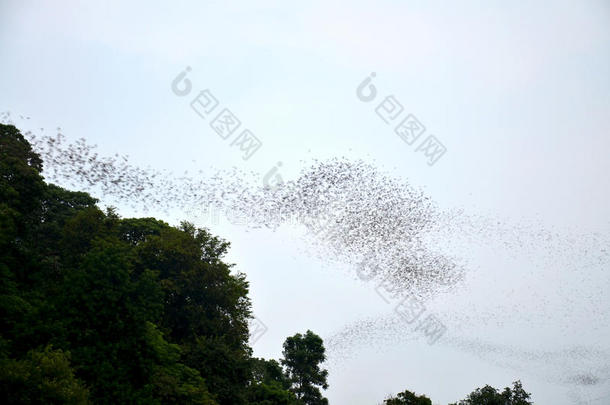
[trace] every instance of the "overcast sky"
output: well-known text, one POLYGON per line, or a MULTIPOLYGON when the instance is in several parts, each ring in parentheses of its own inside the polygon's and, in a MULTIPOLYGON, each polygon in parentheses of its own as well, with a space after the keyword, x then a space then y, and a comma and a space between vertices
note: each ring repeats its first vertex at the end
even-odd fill
MULTIPOLYGON (((258 173, 260 180, 281 161, 277 173, 286 181, 296 178, 307 161, 337 157, 364 160, 424 191, 443 210, 463 209, 468 215, 502 219, 506 223, 558 230, 562 238, 573 241, 584 256, 552 262, 530 252, 558 252, 565 245, 539 246, 534 243, 517 253, 479 244, 461 247, 466 279, 455 289, 426 303, 428 309, 444 316, 447 336, 432 345, 411 331, 367 330, 338 356, 329 351, 330 388, 326 394, 332 404, 378 404, 386 395, 407 389, 429 395, 435 404, 456 401, 483 384, 503 387, 520 378, 539 404, 607 403, 610 399, 610 310, 608 261, 591 254, 586 235, 599 235, 602 240, 610 234, 610 3, 603 1, 508 2, 314 1, 182 2, 170 5, 142 2, 0 1, 0 110, 32 117, 15 123, 49 132, 60 126, 67 139, 85 138, 105 155, 128 154, 132 163, 180 173, 187 169, 237 168, 258 173), (263 143, 249 159, 229 140, 223 140, 188 104, 205 88, 263 143), (376 112, 376 107, 390 95, 427 128, 422 138, 410 146, 376 112), (431 133, 447 150, 433 165, 418 145, 431 133), (172 92, 172 81, 187 68, 192 91, 187 98, 172 92), (368 103, 357 96, 357 87, 374 72, 375 99, 368 103), (596 360, 569 357, 579 350, 594 350, 596 360), (596 384, 572 383, 589 372, 596 377, 596 384)), ((353 277, 353 269, 318 258, 297 227, 286 226, 276 231, 252 230, 191 212, 145 213, 119 204, 122 216, 154 215, 173 223, 189 218, 232 242, 230 260, 249 277, 255 315, 269 328, 253 345, 256 356, 279 358, 285 337, 310 329, 328 340, 365 317, 391 318, 393 309, 376 294, 374 286, 353 277)))

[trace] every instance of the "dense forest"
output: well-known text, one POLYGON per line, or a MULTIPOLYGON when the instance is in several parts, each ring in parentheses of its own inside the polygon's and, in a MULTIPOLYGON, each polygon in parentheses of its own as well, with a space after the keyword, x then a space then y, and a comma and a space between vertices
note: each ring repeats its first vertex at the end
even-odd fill
MULTIPOLYGON (((99 210, 96 199, 86 193, 71 191, 45 182, 42 176, 43 162, 15 126, 0 125, 0 397, 4 404, 107 404, 300 405, 329 404, 321 390, 328 388, 328 372, 323 367, 326 356, 322 339, 310 330, 286 338, 280 361, 255 358, 249 345, 248 321, 252 318, 247 279, 243 274, 232 272, 232 266, 222 260, 230 246, 228 242, 187 222, 175 227, 154 218, 121 218, 114 209, 99 210)), ((502 392, 488 386, 476 390, 458 404, 531 404, 519 381, 502 392)), ((384 401, 385 405, 431 404, 430 399, 405 391, 384 401)))

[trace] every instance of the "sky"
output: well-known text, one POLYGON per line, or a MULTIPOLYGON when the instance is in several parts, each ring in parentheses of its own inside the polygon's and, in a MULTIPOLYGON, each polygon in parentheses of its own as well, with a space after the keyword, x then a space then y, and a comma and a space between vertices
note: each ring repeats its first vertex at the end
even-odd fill
POLYGON ((207 227, 233 244, 227 259, 249 277, 254 313, 267 329, 252 345, 256 356, 280 358, 282 341, 288 336, 311 329, 335 346, 328 351, 329 387, 325 394, 332 404, 376 404, 388 395, 407 389, 430 396, 434 403, 444 404, 462 399, 475 388, 489 384, 501 389, 519 378, 538 404, 606 403, 610 397, 610 312, 608 256, 600 253, 610 237, 610 14, 608 1, 476 1, 446 2, 437 1, 181 2, 172 5, 159 2, 0 1, 0 111, 10 111, 17 126, 42 134, 60 130, 69 141, 84 138, 103 155, 129 155, 130 164, 175 172, 236 168, 250 173, 259 187, 275 179, 293 180, 316 159, 360 160, 425 193, 443 213, 460 212, 458 220, 444 219, 450 226, 433 235, 439 249, 457 257, 463 268, 463 281, 424 302, 428 311, 442 317, 447 333, 433 344, 404 324, 396 324, 393 307, 377 294, 376 285, 356 277, 350 260, 332 260, 303 227, 286 224, 275 230, 255 229, 207 214, 204 206, 145 211, 126 203, 102 199, 100 203, 117 205, 121 216, 156 216, 176 225, 183 218, 207 227), (227 107, 242 124, 236 134, 226 139, 211 127, 214 114, 227 107), (396 135, 395 126, 410 113, 426 130, 412 145, 396 135), (190 104, 204 89, 219 103, 213 115, 201 117, 190 104), (245 128, 262 144, 248 159, 233 140, 245 128), (427 157, 423 141, 434 138, 444 154, 427 157), (558 236, 552 240, 542 236, 546 231, 558 236))

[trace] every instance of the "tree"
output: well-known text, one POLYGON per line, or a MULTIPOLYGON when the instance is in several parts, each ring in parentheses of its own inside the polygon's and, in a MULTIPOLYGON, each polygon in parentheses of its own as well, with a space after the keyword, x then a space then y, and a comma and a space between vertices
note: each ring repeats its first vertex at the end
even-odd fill
POLYGON ((138 259, 137 272, 153 269, 157 272, 158 283, 162 290, 163 313, 159 320, 159 327, 171 342, 181 345, 183 364, 198 371, 205 378, 208 388, 220 405, 237 405, 245 403, 246 390, 250 376, 250 365, 251 349, 248 345, 248 319, 251 315, 248 284, 243 274, 230 274, 231 266, 222 261, 222 256, 228 251, 229 243, 211 235, 207 230, 199 229, 188 223, 182 223, 179 229, 148 221, 131 222, 124 237, 136 245, 138 259))
MULTIPOLYGON (((40 219, 45 184, 41 175, 42 162, 39 156, 31 150, 30 144, 15 126, 0 124, 0 276, 3 280, 0 284, 0 331, 15 331, 20 319, 27 314, 31 308, 22 285, 30 280, 33 254, 35 247, 32 236, 36 235, 35 228, 40 219)), ((8 345, 15 341, 14 336, 7 336, 8 345)))
POLYGON ((0 124, 0 215, 2 215, 2 222, 11 221, 17 236, 23 237, 32 231, 33 225, 38 222, 42 206, 41 201, 46 186, 40 173, 42 169, 42 161, 37 153, 32 151, 31 146, 15 126, 0 124))
POLYGON ((309 329, 304 336, 299 333, 286 339, 283 346, 283 358, 281 362, 286 368, 286 374, 291 385, 290 388, 301 402, 307 405, 324 405, 328 404, 328 400, 321 395, 320 388, 327 389, 328 385, 327 381, 328 371, 320 369, 320 364, 324 362, 326 358, 322 339, 311 331, 309 329))
POLYGON ((295 394, 285 389, 279 384, 277 382, 271 381, 272 382, 255 384, 249 388, 248 395, 248 405, 301 405, 304 403, 297 400, 295 394))
POLYGON ((75 378, 74 371, 70 365, 70 353, 59 350, 53 350, 52 346, 47 346, 44 350, 30 350, 23 360, 7 359, 0 360, 0 395, 3 399, 3 403, 8 405, 17 404, 54 404, 85 405, 90 404, 87 390, 81 382, 75 378))
POLYGON ((164 339, 163 335, 154 324, 147 322, 147 343, 153 348, 155 360, 151 379, 153 387, 153 393, 155 398, 159 398, 162 404, 176 404, 217 405, 209 392, 204 380, 198 371, 180 363, 181 349, 179 345, 169 343, 164 339))
POLYGON ((432 405, 431 400, 424 395, 418 396, 414 393, 407 390, 403 391, 405 392, 398 393, 396 397, 390 397, 384 401, 384 405, 432 405))
MULTIPOLYGON (((0 355, 4 373, 3 398, 21 398, 23 381, 36 381, 30 371, 33 360, 24 360, 30 352, 52 344, 64 353, 71 353, 74 378, 87 385, 92 403, 175 404, 243 404, 251 373, 248 321, 250 310, 247 282, 242 274, 231 275, 231 266, 220 259, 230 244, 185 222, 178 229, 154 218, 122 219, 111 209, 104 213, 96 206, 97 200, 86 193, 71 191, 46 183, 41 175, 42 162, 18 129, 11 125, 0 125, 0 355)), ((53 386, 45 384, 36 397, 51 398, 53 386)), ((59 364, 59 353, 44 354, 59 364)))
POLYGON ((251 384, 248 390, 248 403, 252 405, 301 405, 302 403, 297 400, 295 394, 289 390, 291 383, 285 375, 280 364, 274 360, 267 360, 259 358, 252 358, 252 373, 251 384))
POLYGON ((92 400, 103 403, 142 403, 152 401, 149 378, 153 355, 153 351, 146 343, 147 321, 157 318, 162 311, 161 292, 151 271, 138 275, 133 270, 135 257, 127 245, 114 236, 103 237, 104 218, 89 210, 84 210, 74 217, 74 227, 69 227, 77 234, 65 241, 78 256, 65 260, 71 265, 63 279, 62 294, 52 298, 56 308, 61 308, 61 312, 56 313, 56 324, 62 325, 62 333, 53 338, 65 347, 70 347, 74 358, 80 366, 79 374, 86 381, 92 383, 92 400), (94 231, 92 241, 76 230, 94 231))
POLYGON ((469 394, 467 398, 451 405, 530 405, 533 403, 529 401, 531 394, 524 390, 520 381, 515 381, 513 384, 513 388, 507 387, 501 392, 491 386, 487 385, 482 388, 477 388, 476 390, 469 394))
POLYGON ((510 405, 530 405, 533 403, 528 400, 531 398, 531 394, 526 392, 523 388, 520 380, 513 382, 513 386, 512 393, 510 388, 506 387, 503 393, 504 396, 510 400, 510 405))
POLYGON ((257 383, 278 382, 283 388, 288 389, 290 388, 290 382, 286 376, 280 364, 275 360, 266 360, 262 358, 251 358, 251 367, 252 373, 251 382, 257 383))

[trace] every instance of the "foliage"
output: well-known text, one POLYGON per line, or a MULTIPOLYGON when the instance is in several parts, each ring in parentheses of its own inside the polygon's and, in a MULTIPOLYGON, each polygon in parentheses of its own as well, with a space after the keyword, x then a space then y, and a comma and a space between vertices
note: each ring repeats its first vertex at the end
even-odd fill
POLYGON ((230 244, 186 222, 176 228, 153 218, 121 219, 112 208, 103 213, 96 205, 97 200, 85 193, 70 191, 45 182, 41 174, 44 164, 15 126, 0 125, 0 353, 4 398, 14 398, 15 403, 86 403, 88 397, 92 403, 174 404, 244 404, 251 377, 251 350, 248 344, 248 320, 251 315, 247 281, 242 274, 232 274, 230 266, 221 260, 230 244))
POLYGON ((520 381, 515 381, 513 384, 513 388, 507 387, 501 392, 491 386, 487 385, 482 388, 477 388, 476 390, 469 394, 467 398, 452 405, 530 405, 533 403, 529 401, 531 395, 524 390, 520 381))
POLYGON ((398 393, 396 397, 391 397, 385 400, 383 405, 433 405, 430 399, 424 395, 418 396, 414 393, 410 391, 406 390, 404 392, 398 393))
POLYGON ((291 385, 291 389, 296 395, 296 397, 306 405, 321 405, 328 404, 328 400, 321 395, 320 388, 327 389, 328 385, 327 381, 328 371, 320 368, 320 364, 325 361, 326 357, 322 339, 311 331, 309 329, 304 336, 299 333, 291 337, 287 338, 283 346, 283 354, 284 358, 281 361, 286 368, 286 374, 291 385))
POLYGON ((289 390, 291 385, 280 364, 275 360, 269 360, 254 358, 251 361, 251 366, 252 374, 251 379, 252 383, 248 391, 248 399, 249 403, 259 405, 299 405, 303 403, 297 400, 295 394, 289 390))
POLYGON ((89 404, 88 392, 81 382, 75 378, 73 369, 70 365, 70 353, 59 350, 53 350, 50 345, 42 350, 32 350, 28 352, 24 359, 20 360, 3 358, 0 362, 0 395, 3 399, 3 403, 8 405, 17 404, 59 404, 82 405, 89 404))

